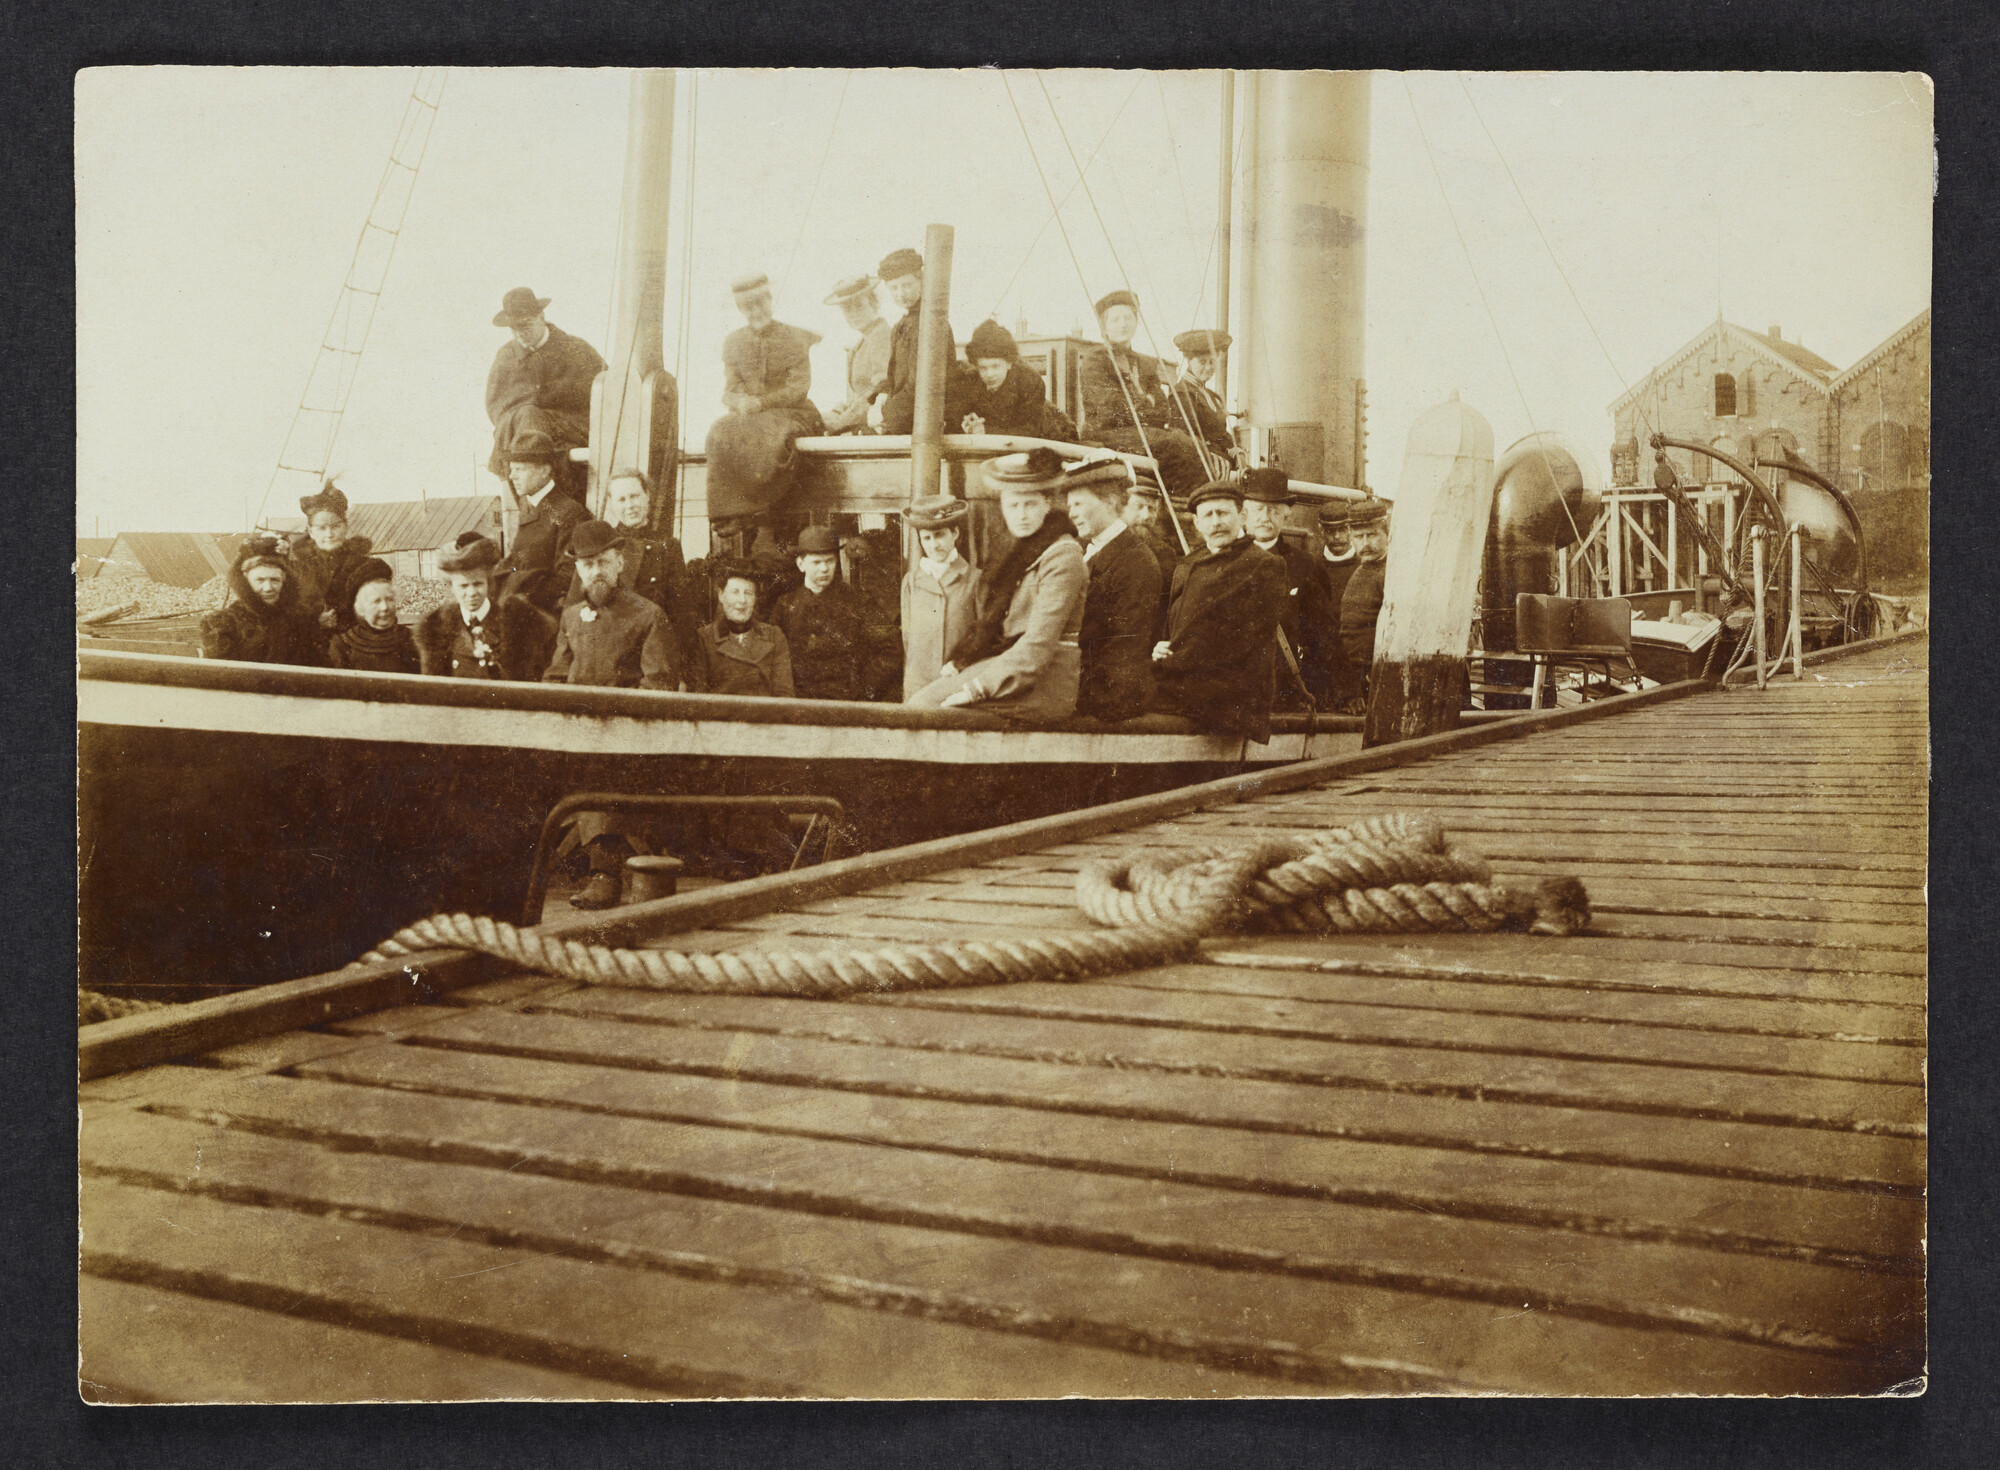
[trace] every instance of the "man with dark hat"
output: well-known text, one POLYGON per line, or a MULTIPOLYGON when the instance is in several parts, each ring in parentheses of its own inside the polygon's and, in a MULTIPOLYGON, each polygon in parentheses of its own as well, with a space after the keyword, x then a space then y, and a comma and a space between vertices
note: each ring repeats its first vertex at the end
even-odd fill
MULTIPOLYGON (((904 248, 890 252, 878 265, 878 276, 894 302, 905 313, 891 328, 889 363, 882 388, 881 427, 885 434, 911 434, 914 422, 920 312, 923 288, 923 258, 916 250, 904 248)), ((973 379, 969 369, 957 357, 955 338, 947 331, 944 418, 945 432, 954 432, 970 405, 973 379)))
POLYGON ((828 526, 810 525, 801 532, 795 547, 795 560, 803 583, 777 600, 770 620, 784 635, 789 651, 797 698, 858 700, 863 697, 863 666, 867 650, 862 609, 855 593, 839 581, 839 538, 828 526))
POLYGON ((564 553, 582 584, 584 599, 563 609, 554 656, 543 675, 543 682, 612 687, 672 690, 681 684, 679 649, 669 620, 662 608, 619 585, 632 541, 602 520, 587 520, 571 531, 564 553))
POLYGON ((201 651, 204 658, 321 667, 326 661, 326 632, 319 627, 316 617, 301 606, 283 540, 269 534, 252 534, 242 543, 227 575, 231 598, 221 610, 205 614, 201 622, 201 651))
POLYGON ((468 530, 438 554, 438 568, 450 583, 454 601, 422 616, 415 635, 423 675, 518 681, 538 681, 552 656, 557 633, 556 621, 520 596, 505 595, 495 571, 501 559, 499 547, 486 536, 468 530))
POLYGON ((419 674, 421 660, 410 630, 399 622, 392 567, 384 560, 371 557, 361 562, 346 578, 336 598, 339 628, 328 643, 329 662, 333 667, 358 671, 419 674))
POLYGON ((349 536, 348 500, 338 486, 329 480, 316 493, 300 498, 299 506, 307 521, 306 532, 292 535, 287 550, 289 576, 296 586, 300 609, 315 618, 321 628, 331 632, 339 623, 339 590, 356 567, 370 556, 373 547, 369 538, 349 536))
POLYGON ((1066 466, 1062 476, 1068 514, 1082 545, 1088 580, 1079 641, 1081 665, 1076 713, 1110 723, 1144 714, 1154 694, 1152 651, 1160 623, 1162 576, 1156 559, 1123 519, 1133 476, 1125 462, 1107 454, 1102 459, 1066 466))
MULTIPOLYGON (((629 541, 619 584, 660 607, 669 616, 681 653, 684 668, 699 655, 694 637, 706 610, 689 574, 680 541, 671 535, 654 536, 651 532, 652 481, 645 471, 628 466, 614 469, 605 484, 602 518, 629 541)), ((582 578, 573 571, 563 603, 568 606, 584 600, 582 578)))
POLYGON ((825 299, 825 304, 840 307, 847 325, 858 337, 847 351, 848 398, 824 416, 826 433, 837 435, 865 431, 870 404, 888 376, 891 329, 881 313, 876 279, 866 273, 842 279, 825 299))
POLYGON ((975 329, 967 345, 967 356, 978 379, 968 409, 955 428, 970 434, 1026 436, 1076 444, 1078 437, 1076 425, 1049 399, 1041 374, 1021 360, 1018 346, 1011 332, 990 318, 975 329))
POLYGON ((1307 694, 1318 707, 1330 707, 1329 648, 1338 645, 1338 613, 1329 601, 1319 567, 1306 546, 1284 534, 1284 510, 1294 503, 1287 476, 1279 469, 1254 468, 1242 475, 1246 534, 1260 549, 1277 556, 1286 563, 1288 595, 1281 627, 1276 701, 1279 708, 1303 708, 1307 694))
POLYGON ((1207 469, 1194 440, 1175 424, 1175 414, 1157 359, 1137 353, 1131 345, 1138 321, 1138 301, 1130 290, 1114 290, 1094 304, 1105 344, 1086 351, 1079 366, 1084 419, 1080 427, 1087 441, 1125 452, 1150 456, 1157 464, 1167 491, 1181 494, 1207 480, 1207 469))
POLYGON ((539 429, 522 429, 506 450, 507 474, 521 508, 514 541, 498 570, 508 578, 508 590, 524 597, 553 617, 561 603, 562 585, 555 574, 564 542, 571 529, 590 518, 580 504, 557 491, 553 466, 567 454, 539 429))
POLYGON ((1325 584, 1326 601, 1336 633, 1328 648, 1327 674, 1329 693, 1325 708, 1340 709, 1359 694, 1361 670, 1355 670, 1348 662, 1338 632, 1345 588, 1359 563, 1349 532, 1350 501, 1333 500, 1322 503, 1318 512, 1323 543, 1319 568, 1325 584))
POLYGON ((1223 355, 1233 343, 1229 333, 1208 329, 1196 329, 1181 333, 1173 339, 1175 349, 1181 353, 1184 366, 1172 390, 1180 409, 1191 421, 1200 438, 1212 449, 1223 454, 1233 453, 1235 445, 1228 428, 1226 408, 1221 398, 1210 386, 1223 355))
POLYGON ((789 486, 794 441, 801 435, 818 435, 825 424, 809 397, 811 382, 810 348, 821 340, 818 334, 775 320, 769 276, 758 271, 731 282, 733 301, 746 324, 725 338, 722 354, 725 375, 724 416, 713 424, 707 436, 709 515, 728 522, 761 515, 778 502, 789 486))
POLYGON ((1153 710, 1183 716, 1201 731, 1240 736, 1260 743, 1268 740, 1277 660, 1276 637, 1288 592, 1283 561, 1257 548, 1244 531, 1242 491, 1233 481, 1205 483, 1188 497, 1204 547, 1176 567, 1170 594, 1166 636, 1153 650, 1156 691, 1153 710))
MULTIPOLYGON (((586 342, 550 324, 542 314, 550 302, 525 286, 508 291, 492 323, 510 330, 510 339, 500 347, 489 372, 485 406, 496 434, 489 467, 495 475, 507 476, 508 449, 520 430, 531 427, 544 432, 564 455, 558 475, 571 467, 565 451, 589 443, 589 405, 593 382, 607 366, 599 353, 586 342)), ((563 490, 581 504, 581 479, 564 479, 563 490)))
POLYGON ((1353 542, 1356 565, 1343 590, 1340 611, 1340 638, 1346 663, 1358 690, 1345 707, 1348 713, 1366 713, 1369 676, 1373 662, 1376 631, 1384 596, 1384 581, 1389 529, 1389 509, 1382 500, 1371 498, 1355 504, 1349 513, 1349 531, 1353 542))

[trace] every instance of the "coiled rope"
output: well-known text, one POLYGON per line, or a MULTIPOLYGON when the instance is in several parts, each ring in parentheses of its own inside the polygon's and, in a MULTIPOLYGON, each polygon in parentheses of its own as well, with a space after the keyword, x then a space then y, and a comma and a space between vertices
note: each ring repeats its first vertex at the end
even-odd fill
POLYGON ((1483 860, 1449 848, 1441 824, 1425 815, 1396 814, 1303 836, 1262 840, 1244 847, 1191 849, 1160 857, 1092 864, 1077 877, 1077 904, 1101 929, 1048 931, 1029 937, 818 951, 748 950, 713 953, 613 948, 550 936, 486 917, 441 913, 404 928, 355 963, 370 964, 437 950, 460 949, 492 954, 524 969, 590 984, 707 994, 830 997, 918 989, 1042 981, 1075 981, 1194 958, 1203 936, 1228 932, 1401 933, 1519 930, 1556 936, 1578 933, 1590 922, 1587 894, 1575 878, 1549 879, 1525 889, 1494 883, 1483 860))

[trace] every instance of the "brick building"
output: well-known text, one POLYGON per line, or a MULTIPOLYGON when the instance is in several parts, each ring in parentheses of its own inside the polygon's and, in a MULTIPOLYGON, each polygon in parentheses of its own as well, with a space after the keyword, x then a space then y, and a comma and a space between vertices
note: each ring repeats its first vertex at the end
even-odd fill
MULTIPOLYGON (((1742 459, 1776 460, 1786 448, 1842 486, 1861 514, 1875 571, 1889 578, 1920 577, 1927 569, 1930 389, 1930 310, 1926 309, 1844 371, 1773 326, 1763 335, 1719 318, 1610 404, 1614 425, 1611 455, 1614 484, 1635 485, 1651 473, 1647 441, 1654 432, 1713 445, 1742 459)), ((1702 482, 1734 478, 1718 461, 1675 453, 1681 473, 1702 482)))

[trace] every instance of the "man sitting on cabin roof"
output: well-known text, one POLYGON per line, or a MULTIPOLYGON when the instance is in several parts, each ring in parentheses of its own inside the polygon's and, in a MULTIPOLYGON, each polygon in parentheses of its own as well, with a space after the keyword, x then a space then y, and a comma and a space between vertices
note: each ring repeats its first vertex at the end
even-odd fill
POLYGON ((201 621, 201 650, 203 658, 318 667, 325 664, 327 635, 311 612, 301 606, 283 541, 273 535, 253 534, 244 540, 227 575, 231 598, 221 610, 205 614, 201 621))
POLYGON ((1284 562, 1257 547, 1244 532, 1242 489, 1232 481, 1206 483, 1188 497, 1205 549, 1188 557, 1175 569, 1169 604, 1166 638, 1154 647, 1155 711, 1180 715, 1205 732, 1242 736, 1257 742, 1268 741, 1276 671, 1276 638, 1287 593, 1284 562))
POLYGON ((519 681, 538 681, 552 656, 557 631, 555 620, 521 597, 504 594, 496 570, 501 559, 498 544, 478 532, 468 530, 438 554, 438 569, 449 580, 454 601, 423 615, 416 631, 421 673, 434 676, 519 681))
POLYGON ((509 329, 510 339, 499 348, 491 368, 486 391, 486 410, 496 433, 489 467, 495 475, 507 476, 507 449, 524 426, 547 432, 555 446, 565 454, 556 472, 562 491, 581 505, 583 498, 582 464, 572 466, 565 451, 588 444, 590 394, 596 376, 607 368, 603 358, 590 344, 552 325, 543 314, 551 299, 538 297, 529 287, 508 290, 492 323, 509 329), (524 422, 524 411, 533 411, 531 422, 524 422))
POLYGON ((1384 580, 1389 531, 1389 509, 1383 501, 1371 498, 1355 504, 1349 512, 1349 529, 1355 549, 1356 565, 1343 590, 1340 611, 1340 640, 1350 679, 1359 691, 1343 707, 1343 713, 1366 714, 1369 676, 1372 667, 1377 626, 1384 598, 1384 580))
POLYGON ((848 397, 824 416, 826 433, 836 435, 865 431, 871 400, 887 378, 892 330, 881 313, 876 279, 866 273, 841 280, 825 299, 825 304, 840 307, 848 327, 859 335, 847 352, 848 397))
POLYGON ((1209 329, 1195 329, 1178 334, 1172 341, 1183 357, 1183 370, 1171 389, 1181 412, 1185 413, 1204 442, 1214 451, 1230 456, 1237 449, 1228 429, 1226 407, 1218 394, 1209 386, 1226 351, 1234 341, 1228 333, 1209 329))
POLYGON ((789 485, 795 438, 824 432, 823 418, 808 396, 811 384, 810 348, 822 339, 813 332, 775 320, 769 276, 759 272, 737 278, 731 285, 732 297, 746 325, 728 335, 721 350, 725 374, 724 416, 712 425, 705 440, 708 459, 708 507, 711 518, 733 522, 762 515, 780 500, 789 485))
POLYGON ((554 465, 567 454, 540 428, 522 427, 506 450, 507 475, 521 508, 514 541, 498 570, 508 578, 508 590, 524 597, 552 617, 560 606, 562 587, 555 574, 565 538, 573 527, 590 518, 580 504, 557 491, 554 465))
POLYGON ((790 652, 797 697, 811 699, 860 700, 863 696, 863 665, 866 652, 862 609, 856 595, 839 581, 839 537, 830 528, 813 524, 802 531, 794 548, 802 584, 778 599, 771 612, 771 622, 783 633, 790 652))
POLYGON ((1166 490, 1177 495, 1202 484, 1208 478, 1202 455, 1192 438, 1175 425, 1180 414, 1172 405, 1157 359, 1137 353, 1131 346, 1138 322, 1138 298, 1128 290, 1115 290, 1094 304, 1106 345, 1084 352, 1080 368, 1083 414, 1082 432, 1088 441, 1128 453, 1148 455, 1158 464, 1166 490))
POLYGON ((1303 544, 1285 534, 1284 510, 1295 503, 1286 474, 1281 469, 1255 468, 1244 472, 1245 530, 1258 548, 1278 557, 1286 564, 1288 593, 1281 628, 1277 682, 1277 708, 1303 709, 1308 693, 1316 707, 1329 708, 1328 647, 1338 643, 1338 611, 1327 599, 1325 582, 1315 558, 1303 544))
MULTIPOLYGON (((900 435, 913 432, 924 263, 920 252, 905 248, 893 251, 881 261, 877 270, 881 281, 904 314, 891 329, 889 365, 884 379, 874 396, 882 398, 880 417, 882 433, 900 435)), ((975 379, 966 365, 958 359, 955 341, 947 322, 942 346, 946 359, 942 433, 955 432, 970 406, 975 379)))

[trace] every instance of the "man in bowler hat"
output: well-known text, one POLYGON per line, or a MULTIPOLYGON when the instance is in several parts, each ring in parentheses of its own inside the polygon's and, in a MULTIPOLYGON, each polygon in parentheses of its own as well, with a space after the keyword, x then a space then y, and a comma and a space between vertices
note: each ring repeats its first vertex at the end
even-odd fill
POLYGON ((811 525, 802 530, 794 550, 802 584, 779 598, 772 610, 771 621, 783 634, 789 649, 797 698, 856 700, 863 698, 863 668, 866 652, 863 611, 857 596, 839 581, 839 538, 825 526, 811 525))
POLYGON ((1257 547, 1244 532, 1242 491, 1235 482, 1206 483, 1188 497, 1204 546, 1174 569, 1165 639, 1154 647, 1155 711, 1184 716, 1201 731, 1268 741, 1277 661, 1276 636, 1287 595, 1285 563, 1257 547))
POLYGON ((603 357, 586 342, 549 323, 543 314, 551 299, 538 297, 529 287, 508 290, 492 323, 508 329, 510 339, 499 348, 489 373, 485 405, 496 435, 488 469, 505 478, 508 446, 522 428, 533 427, 547 434, 556 448, 565 452, 557 475, 564 492, 582 504, 582 465, 571 466, 565 451, 588 444, 590 393, 596 376, 607 368, 603 357))
POLYGON ((544 431, 523 429, 505 451, 508 478, 521 507, 514 541, 497 570, 507 579, 507 589, 527 599, 543 612, 555 617, 564 591, 556 571, 566 537, 574 527, 590 518, 580 504, 557 492, 554 470, 558 460, 567 456, 544 431))
POLYGON ((1328 600, 1324 578, 1312 554, 1302 543, 1284 535, 1284 510, 1294 503, 1287 476, 1279 469, 1255 468, 1243 474, 1246 533, 1259 548, 1278 557, 1286 564, 1288 593, 1280 630, 1283 636, 1277 680, 1279 708, 1302 708, 1301 686, 1316 707, 1331 708, 1330 650, 1338 646, 1338 611, 1328 600))

